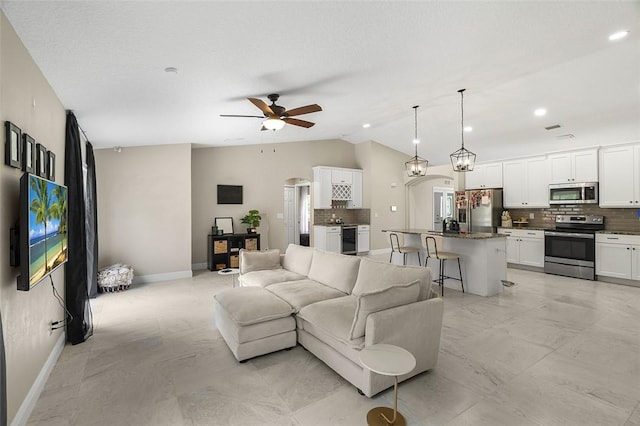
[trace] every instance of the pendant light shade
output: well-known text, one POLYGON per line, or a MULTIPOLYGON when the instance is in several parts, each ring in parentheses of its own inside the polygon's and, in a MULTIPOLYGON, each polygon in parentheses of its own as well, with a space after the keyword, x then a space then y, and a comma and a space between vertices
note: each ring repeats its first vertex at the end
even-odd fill
POLYGON ((417 149, 419 142, 417 130, 417 110, 419 106, 414 106, 415 132, 413 143, 415 144, 415 156, 405 163, 406 170, 409 177, 414 177, 425 176, 427 171, 428 161, 418 156, 417 149))
POLYGON ((461 132, 462 144, 461 148, 457 150, 450 155, 452 165, 455 172, 465 172, 472 171, 474 167, 476 159, 476 154, 470 151, 464 147, 464 119, 463 94, 466 89, 461 89, 458 91, 461 95, 461 132))

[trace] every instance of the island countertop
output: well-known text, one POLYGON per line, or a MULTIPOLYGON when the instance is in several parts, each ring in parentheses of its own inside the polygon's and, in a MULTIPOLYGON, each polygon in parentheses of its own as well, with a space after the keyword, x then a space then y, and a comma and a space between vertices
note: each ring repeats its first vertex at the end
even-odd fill
POLYGON ((382 232, 387 232, 407 234, 416 235, 432 235, 439 236, 445 238, 454 238, 474 240, 480 239, 501 238, 506 238, 506 234, 488 233, 446 233, 441 231, 437 231, 425 229, 419 229, 409 228, 407 229, 383 229, 382 232))

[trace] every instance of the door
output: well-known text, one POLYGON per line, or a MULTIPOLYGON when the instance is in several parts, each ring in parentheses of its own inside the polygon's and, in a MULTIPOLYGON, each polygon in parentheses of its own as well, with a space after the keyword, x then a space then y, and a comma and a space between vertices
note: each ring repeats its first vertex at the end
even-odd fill
POLYGON ((526 161, 526 197, 525 202, 527 207, 549 207, 548 192, 549 172, 547 158, 541 157, 539 158, 531 158, 526 161))
POLYGON ((638 184, 634 184, 633 179, 629 180, 633 170, 636 175, 637 180, 638 166, 638 162, 634 159, 634 155, 637 156, 637 149, 635 155, 633 145, 624 147, 606 148, 601 150, 600 155, 600 207, 633 207, 638 205, 634 203, 635 190, 637 192, 638 184))
POLYGON ((454 213, 453 206, 454 192, 453 188, 435 187, 433 189, 433 225, 432 229, 436 231, 443 231, 442 223, 444 219, 453 217, 454 213))
POLYGON ((631 262, 632 260, 631 275, 631 279, 636 280, 640 280, 640 245, 631 246, 632 257, 631 262))
POLYGON ((540 238, 521 237, 519 243, 519 248, 520 264, 537 267, 544 267, 544 239, 540 238))
POLYGON ((517 237, 508 236, 506 239, 506 254, 507 262, 516 264, 519 263, 519 256, 518 251, 519 245, 518 247, 519 242, 517 237))
POLYGON ((296 219, 295 186, 284 186, 284 213, 285 235, 285 239, 286 245, 291 244, 296 244, 296 219))
POLYGON ((340 232, 327 231, 326 236, 326 242, 325 251, 330 252, 341 253, 342 249, 342 237, 340 232))
POLYGON ((523 169, 524 161, 515 161, 511 162, 507 162, 503 163, 504 182, 503 201, 504 207, 519 208, 523 208, 524 198, 524 181, 523 183, 524 174, 523 169))

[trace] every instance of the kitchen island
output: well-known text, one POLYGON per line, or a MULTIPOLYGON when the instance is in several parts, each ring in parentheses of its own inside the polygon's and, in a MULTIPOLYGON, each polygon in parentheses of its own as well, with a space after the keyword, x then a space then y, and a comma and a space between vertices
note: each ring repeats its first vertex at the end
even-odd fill
MULTIPOLYGON (((382 232, 403 234, 404 238, 404 246, 420 248, 420 254, 423 264, 426 257, 425 236, 434 236, 438 241, 438 250, 459 253, 463 278, 466 292, 482 296, 492 296, 502 291, 502 280, 506 280, 507 261, 506 256, 506 235, 490 233, 446 233, 423 229, 386 229, 382 232)), ((445 264, 445 275, 457 277, 459 272, 457 262, 448 260, 445 264)), ((429 263, 433 277, 437 277, 439 273, 439 261, 431 259, 429 263)), ((460 282, 453 280, 444 280, 445 287, 461 290, 460 282)), ((402 256, 394 256, 391 263, 402 264, 402 256)), ((417 257, 408 261, 417 264, 417 257)))

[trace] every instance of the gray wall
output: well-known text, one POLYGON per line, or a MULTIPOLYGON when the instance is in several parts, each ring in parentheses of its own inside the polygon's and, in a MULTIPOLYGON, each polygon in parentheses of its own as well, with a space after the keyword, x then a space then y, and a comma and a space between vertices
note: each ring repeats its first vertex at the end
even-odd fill
MULTIPOLYGON (((63 330, 50 332, 48 324, 52 321, 64 319, 63 311, 53 296, 49 280, 43 281, 29 292, 19 292, 16 288, 17 269, 9 266, 9 247, 7 235, 18 219, 19 181, 22 172, 4 165, 4 160, 0 172, 0 227, 3 237, 0 246, 0 307, 2 314, 7 361, 8 419, 11 422, 45 363, 63 330)), ((56 182, 63 183, 64 169, 65 110, 59 100, 19 39, 4 14, 0 11, 0 117, 4 131, 4 120, 11 121, 56 154, 56 182)), ((60 268, 52 274, 58 292, 64 295, 64 268, 60 268)))
POLYGON ((119 262, 130 264, 134 269, 135 276, 146 277, 157 274, 176 273, 191 274, 191 146, 187 144, 122 148, 121 153, 111 149, 95 150, 96 165, 99 249, 99 268, 119 262))
POLYGON ((285 249, 284 221, 277 216, 284 211, 284 182, 295 177, 313 181, 312 167, 317 165, 356 168, 354 144, 339 140, 329 140, 275 144, 265 144, 230 147, 198 148, 193 151, 192 162, 192 205, 193 213, 192 240, 193 264, 206 263, 206 239, 216 217, 233 217, 236 232, 246 232, 246 225, 239 222, 249 209, 258 209, 263 215, 263 220, 259 229, 262 247, 285 249), (242 185, 244 190, 244 205, 217 205, 217 184, 242 185))

